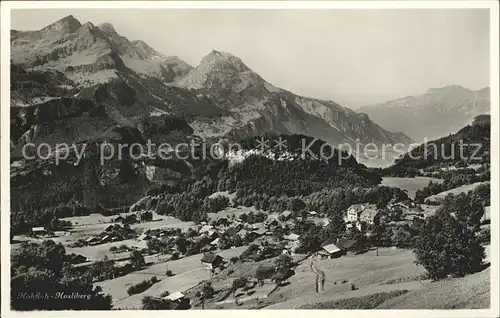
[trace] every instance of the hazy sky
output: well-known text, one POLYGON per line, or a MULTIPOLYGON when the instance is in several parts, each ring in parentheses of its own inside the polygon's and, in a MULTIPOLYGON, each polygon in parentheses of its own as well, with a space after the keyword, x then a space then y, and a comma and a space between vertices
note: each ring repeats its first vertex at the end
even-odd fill
POLYGON ((213 49, 229 52, 239 57, 252 69, 272 84, 302 95, 334 100, 351 106, 374 103, 403 96, 425 92, 428 88, 445 86, 454 84, 473 89, 479 89, 489 85, 489 13, 487 9, 452 9, 336 10, 184 10, 76 9, 72 10, 53 9, 49 10, 12 10, 12 28, 20 30, 39 29, 63 17, 71 14, 82 23, 89 21, 96 25, 105 22, 113 23, 116 31, 130 40, 142 40, 160 52, 177 56, 194 66, 213 49))

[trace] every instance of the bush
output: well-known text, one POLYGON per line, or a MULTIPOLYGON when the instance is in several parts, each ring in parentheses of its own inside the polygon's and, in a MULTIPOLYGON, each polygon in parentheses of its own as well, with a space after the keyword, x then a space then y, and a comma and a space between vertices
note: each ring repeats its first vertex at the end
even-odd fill
POLYGON ((443 209, 445 206, 434 215, 428 218, 423 225, 420 234, 415 242, 416 247, 414 251, 416 255, 418 263, 424 266, 432 279, 436 280, 444 278, 450 275, 457 277, 478 271, 482 268, 482 263, 484 256, 484 250, 479 241, 467 219, 461 222, 447 211, 443 209))
POLYGON ((170 277, 175 275, 171 270, 167 270, 166 272, 166 276, 170 277))
POLYGON ((131 295, 138 294, 143 292, 150 288, 152 285, 158 282, 158 280, 155 275, 149 280, 144 280, 141 282, 137 284, 130 287, 127 291, 128 294, 131 295))
POLYGON ((160 296, 161 298, 162 296, 162 298, 167 296, 171 294, 170 293, 169 291, 165 291, 161 293, 160 296))
POLYGON ((171 301, 162 299, 156 299, 152 297, 148 296, 142 299, 142 309, 145 310, 165 310, 174 309, 175 305, 171 301))

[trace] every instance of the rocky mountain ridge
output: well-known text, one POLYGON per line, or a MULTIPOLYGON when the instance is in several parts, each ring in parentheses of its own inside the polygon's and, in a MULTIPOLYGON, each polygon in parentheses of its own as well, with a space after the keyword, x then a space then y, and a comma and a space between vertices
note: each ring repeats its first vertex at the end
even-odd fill
POLYGON ((368 114, 375 122, 390 130, 402 131, 416 141, 429 140, 435 139, 449 134, 454 133, 464 126, 470 124, 473 118, 478 115, 490 113, 490 88, 488 87, 476 91, 468 89, 458 85, 453 85, 439 88, 432 88, 423 94, 405 97, 378 104, 365 106, 358 109, 358 111, 368 114))
MULTIPOLYGON (((320 138, 334 144, 339 143, 372 142, 379 143, 412 142, 405 134, 389 132, 372 122, 368 116, 358 114, 333 102, 299 96, 270 84, 244 64, 239 58, 227 53, 214 50, 204 57, 198 66, 194 68, 178 58, 160 53, 142 41, 130 41, 118 33, 110 23, 104 23, 96 26, 89 22, 82 24, 72 16, 68 16, 40 30, 34 31, 11 31, 12 63, 23 67, 28 71, 56 71, 66 76, 70 84, 66 84, 73 97, 90 99, 105 107, 106 111, 118 124, 136 126, 139 118, 162 114, 187 116, 194 133, 202 137, 239 137, 269 132, 284 133, 299 133, 320 138)), ((26 101, 13 99, 14 106, 22 106, 26 101)), ((58 98, 49 94, 45 98, 58 98)), ((29 103, 38 104, 31 99, 29 103)))

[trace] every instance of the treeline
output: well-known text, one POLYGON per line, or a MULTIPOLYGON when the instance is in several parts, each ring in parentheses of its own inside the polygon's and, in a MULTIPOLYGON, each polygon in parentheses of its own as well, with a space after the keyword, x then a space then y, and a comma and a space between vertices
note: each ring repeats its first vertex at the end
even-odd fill
POLYGON ((395 198, 397 202, 408 200, 408 194, 403 190, 398 188, 383 186, 378 186, 370 188, 366 188, 350 186, 350 187, 330 189, 324 189, 305 197, 304 200, 307 204, 309 210, 312 210, 329 215, 339 213, 347 210, 350 205, 364 203, 376 204, 380 208, 385 208, 390 201, 395 198))
POLYGON ((397 159, 395 164, 383 170, 384 175, 403 177, 410 177, 419 174, 419 169, 426 169, 433 166, 443 166, 473 164, 482 164, 490 162, 490 127, 478 126, 466 126, 457 133, 423 144, 413 149, 408 153, 397 159))
POLYGON ((346 187, 350 185, 354 185, 368 187, 378 184, 380 180, 379 176, 372 173, 367 173, 359 168, 339 165, 333 162, 327 162, 323 160, 296 159, 291 161, 286 160, 280 161, 273 160, 259 155, 251 155, 245 159, 242 163, 234 165, 226 171, 222 171, 219 175, 221 188, 221 191, 242 189, 245 191, 279 197, 283 195, 290 197, 309 194, 320 190, 326 187, 346 187))
MULTIPOLYGON (((420 203, 424 202, 424 199, 430 196, 468 184, 472 184, 478 182, 484 182, 490 180, 490 175, 489 171, 482 173, 477 174, 472 168, 470 173, 464 173, 462 169, 460 172, 453 171, 449 171, 443 174, 444 177, 443 182, 430 182, 428 186, 417 190, 415 196, 415 201, 420 203)), ((482 185, 481 187, 487 187, 489 192, 489 184, 486 185, 482 185)))

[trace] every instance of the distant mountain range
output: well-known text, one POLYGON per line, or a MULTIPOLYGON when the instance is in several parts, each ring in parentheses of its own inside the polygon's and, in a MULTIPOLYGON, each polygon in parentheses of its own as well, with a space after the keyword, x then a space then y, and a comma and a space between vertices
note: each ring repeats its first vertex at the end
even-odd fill
POLYGON ((425 138, 432 140, 456 132, 466 125, 469 125, 474 117, 483 114, 490 114, 490 88, 488 87, 475 91, 456 85, 430 89, 423 94, 401 98, 374 105, 364 106, 355 111, 368 114, 376 123, 387 129, 395 131, 402 131, 416 141, 421 141, 425 138))
MULTIPOLYGON (((333 144, 342 143, 392 143, 401 142, 407 144, 413 141, 403 133, 388 131, 376 124, 365 114, 359 114, 334 102, 300 96, 272 85, 245 65, 239 58, 227 53, 214 50, 204 57, 196 68, 176 57, 161 54, 142 41, 130 41, 117 33, 112 24, 104 23, 96 26, 89 22, 82 24, 72 16, 68 16, 40 30, 32 31, 11 30, 11 60, 13 65, 15 84, 12 89, 11 105, 24 122, 12 142, 14 149, 26 142, 56 142, 60 140, 85 140, 100 134, 112 125, 132 127, 144 133, 141 123, 145 117, 174 116, 185 118, 195 136, 211 138, 239 138, 269 133, 302 134, 320 138, 333 144), (45 109, 51 119, 50 124, 25 117, 26 107, 45 109), (84 110, 74 110, 82 105, 83 101, 89 101, 93 104, 88 109, 103 108, 101 117, 83 116, 84 110)), ((32 110, 27 113, 38 113, 32 110)))

